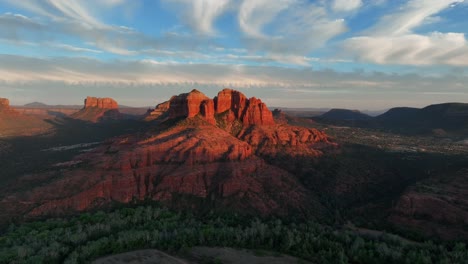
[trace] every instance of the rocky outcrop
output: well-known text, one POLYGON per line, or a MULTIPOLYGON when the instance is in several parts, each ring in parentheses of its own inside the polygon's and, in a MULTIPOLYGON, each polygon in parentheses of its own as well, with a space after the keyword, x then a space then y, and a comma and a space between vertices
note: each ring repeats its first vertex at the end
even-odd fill
POLYGON ((241 121, 244 125, 273 125, 275 124, 272 113, 262 101, 254 97, 249 99, 243 94, 238 91, 230 89, 224 89, 214 98, 215 104, 215 109, 217 114, 220 114, 228 112, 228 116, 231 116, 231 119, 237 119, 241 121))
POLYGON ((194 89, 190 93, 186 93, 175 96, 172 97, 169 102, 169 118, 178 118, 182 117, 187 118, 192 118, 199 115, 201 117, 211 124, 215 124, 216 122, 214 118, 214 105, 212 100, 198 90, 194 89))
POLYGON ((110 98, 103 98, 89 97, 89 96, 85 99, 84 104, 84 108, 91 108, 110 109, 118 109, 118 105, 116 101, 114 99, 110 98))
POLYGON ((111 98, 103 98, 87 97, 84 101, 84 107, 79 111, 71 115, 70 117, 81 120, 95 123, 100 122, 106 121, 119 120, 123 118, 122 114, 119 111, 117 102, 111 98))

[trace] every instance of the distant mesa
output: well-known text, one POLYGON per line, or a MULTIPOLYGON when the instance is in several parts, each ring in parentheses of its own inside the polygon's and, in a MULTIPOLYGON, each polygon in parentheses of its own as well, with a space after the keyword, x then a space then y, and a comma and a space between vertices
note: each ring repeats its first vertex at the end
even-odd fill
POLYGON ((321 115, 320 117, 325 119, 332 120, 367 120, 371 119, 371 117, 357 110, 341 109, 331 109, 331 110, 321 115))
POLYGON ((91 108, 110 109, 118 109, 118 105, 116 101, 114 99, 110 98, 103 98, 89 97, 89 96, 85 99, 84 104, 84 108, 91 108))
POLYGON ((122 119, 122 115, 118 109, 118 103, 114 99, 110 98, 102 98, 90 97, 88 96, 84 101, 84 107, 79 111, 71 115, 72 118, 95 123, 105 121, 119 120, 122 119))

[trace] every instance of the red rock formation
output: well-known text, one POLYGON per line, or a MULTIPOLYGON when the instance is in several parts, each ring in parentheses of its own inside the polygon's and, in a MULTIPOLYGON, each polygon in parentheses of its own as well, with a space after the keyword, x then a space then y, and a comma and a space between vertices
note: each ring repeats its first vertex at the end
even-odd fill
POLYGON ((203 101, 202 102, 200 108, 200 112, 204 119, 211 124, 215 125, 216 123, 214 106, 214 102, 212 99, 208 99, 203 101))
POLYGON ((254 97, 249 99, 245 112, 242 118, 241 118, 244 125, 273 125, 275 124, 272 113, 262 101, 254 97))
POLYGON ((271 112, 261 100, 254 98, 248 99, 241 93, 237 91, 229 89, 224 89, 212 100, 197 90, 193 90, 192 92, 172 97, 169 102, 169 118, 179 118, 181 117, 192 118, 198 115, 210 123, 214 125, 216 124, 215 114, 222 114, 226 122, 232 122, 238 119, 244 126, 255 125, 274 125, 275 123, 271 112))
MULTIPOLYGON (((248 100, 245 95, 237 91, 230 89, 225 89, 220 92, 214 100, 215 104, 216 113, 220 114, 230 110, 234 115, 228 115, 240 120, 244 125, 273 125, 275 124, 272 113, 262 101, 254 97, 248 100)), ((232 122, 234 120, 227 120, 232 122)))
MULTIPOLYGON (((156 127, 144 134, 132 135, 125 137, 113 139, 92 152, 84 154, 65 164, 81 164, 72 168, 61 168, 59 177, 55 174, 34 175, 33 179, 43 179, 44 184, 34 184, 34 190, 8 196, 0 202, 0 212, 12 209, 18 215, 26 214, 30 216, 57 214, 85 210, 115 201, 128 202, 135 200, 151 199, 164 202, 170 205, 180 202, 180 197, 196 197, 223 208, 227 207, 245 212, 259 213, 264 215, 274 213, 286 214, 293 210, 298 211, 319 210, 320 206, 314 204, 315 199, 292 174, 276 166, 266 163, 261 157, 280 155, 318 157, 322 152, 316 148, 321 144, 329 144, 327 135, 317 130, 274 124, 272 114, 262 102, 255 98, 248 99, 240 92, 225 89, 213 100, 196 90, 188 93, 172 97, 169 102, 158 105, 154 114, 171 118, 200 118, 208 122, 184 122, 169 128, 162 126, 160 132, 155 131, 156 127), (221 121, 226 121, 236 125, 236 133, 220 125, 221 121)), ((96 114, 105 111, 119 111, 115 109, 102 109, 95 107, 85 107, 80 114, 96 121, 96 114)), ((192 199, 176 206, 195 206, 192 199)), ((7 186, 0 191, 11 192, 7 186)), ((21 186, 20 182, 14 186, 21 186)))
POLYGON ((212 100, 198 90, 194 89, 189 93, 181 94, 177 96, 173 96, 170 100, 169 113, 169 118, 177 118, 181 117, 192 118, 200 114, 201 117, 211 124, 215 124, 216 122, 214 118, 214 104, 212 100))
POLYGON ((122 116, 118 109, 118 105, 116 101, 110 98, 103 98, 87 97, 84 102, 84 107, 79 111, 71 115, 72 118, 96 123, 97 122, 122 119, 122 116))
MULTIPOLYGON (((177 202, 176 198, 182 195, 215 201, 222 208, 228 207, 245 212, 255 212, 264 215, 273 213, 287 214, 292 210, 307 210, 313 208, 318 211, 321 206, 314 207, 310 193, 289 173, 266 163, 255 155, 250 145, 235 138, 228 133, 214 126, 207 125, 192 127, 178 126, 162 133, 141 138, 133 136, 114 139, 92 152, 76 157, 74 161, 81 161, 85 169, 72 169, 62 171, 63 177, 42 176, 47 183, 20 195, 6 196, 0 203, 0 211, 17 208, 16 214, 27 214, 28 216, 53 215, 85 210, 114 201, 125 202, 150 198, 172 205, 177 202)), ((187 201, 182 204, 189 207, 195 205, 187 201)), ((22 185, 15 182, 15 186, 22 185)), ((35 175, 34 179, 41 178, 35 175)))
POLYGON ((84 104, 84 108, 90 108, 94 107, 102 109, 118 109, 118 105, 116 101, 111 98, 103 98, 89 97, 89 96, 85 99, 84 104))

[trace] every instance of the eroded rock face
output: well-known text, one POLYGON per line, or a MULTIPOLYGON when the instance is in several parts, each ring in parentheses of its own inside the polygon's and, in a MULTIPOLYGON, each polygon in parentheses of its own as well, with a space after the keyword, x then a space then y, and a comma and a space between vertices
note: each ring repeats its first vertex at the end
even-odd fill
POLYGON ((110 98, 103 98, 89 97, 89 96, 85 99, 84 104, 84 108, 92 108, 94 107, 102 109, 118 109, 118 105, 116 101, 114 99, 110 98))

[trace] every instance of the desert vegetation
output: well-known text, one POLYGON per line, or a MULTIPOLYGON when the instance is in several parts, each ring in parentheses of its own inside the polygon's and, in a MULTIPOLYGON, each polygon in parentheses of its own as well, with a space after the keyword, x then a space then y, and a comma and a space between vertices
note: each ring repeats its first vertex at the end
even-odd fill
POLYGON ((140 249, 154 248, 182 256, 189 248, 197 246, 243 248, 272 251, 287 254, 317 263, 456 263, 467 263, 468 251, 464 243, 443 244, 427 241, 416 242, 404 240, 394 236, 385 234, 378 236, 365 234, 346 229, 337 229, 312 222, 299 222, 292 220, 248 218, 234 214, 221 214, 208 213, 202 217, 186 212, 176 212, 153 204, 134 207, 126 207, 107 212, 86 213, 67 219, 51 219, 10 226, 0 238, 0 263, 85 263, 102 256, 140 249))

